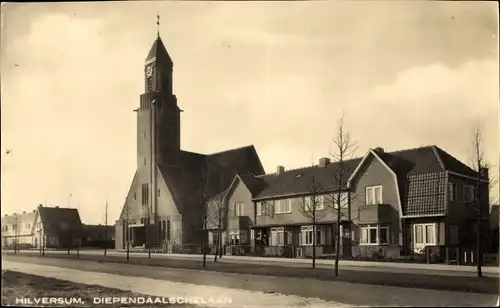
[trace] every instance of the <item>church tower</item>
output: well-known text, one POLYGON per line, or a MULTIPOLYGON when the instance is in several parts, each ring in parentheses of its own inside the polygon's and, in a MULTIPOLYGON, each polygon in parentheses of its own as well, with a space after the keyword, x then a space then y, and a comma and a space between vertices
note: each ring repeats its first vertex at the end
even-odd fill
POLYGON ((140 97, 140 105, 137 111, 137 125, 138 169, 143 168, 154 168, 155 165, 166 165, 168 166, 177 165, 180 151, 180 110, 177 104, 177 99, 173 92, 173 63, 158 33, 158 35, 145 60, 144 73, 144 79, 145 91, 140 97))

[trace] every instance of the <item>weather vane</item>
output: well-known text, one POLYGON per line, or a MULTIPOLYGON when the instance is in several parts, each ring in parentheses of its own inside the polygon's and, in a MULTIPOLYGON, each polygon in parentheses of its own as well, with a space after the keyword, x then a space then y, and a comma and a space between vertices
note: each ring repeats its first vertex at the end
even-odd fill
POLYGON ((160 25, 160 16, 161 15, 157 14, 157 23, 156 21, 157 27, 157 33, 159 37, 160 25))

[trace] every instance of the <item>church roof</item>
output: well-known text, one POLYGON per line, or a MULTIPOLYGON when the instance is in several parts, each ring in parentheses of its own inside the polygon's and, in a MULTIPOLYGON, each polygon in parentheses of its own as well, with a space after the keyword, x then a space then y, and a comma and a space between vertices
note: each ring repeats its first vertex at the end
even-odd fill
POLYGON ((145 61, 147 62, 155 58, 157 62, 162 62, 168 64, 173 65, 173 61, 168 53, 166 48, 163 42, 159 36, 158 36, 156 40, 154 42, 151 48, 145 61))
POLYGON ((196 206, 199 203, 200 193, 205 190, 205 197, 207 200, 226 190, 230 185, 234 178, 237 174, 248 175, 263 175, 265 172, 254 146, 247 146, 207 155, 184 151, 181 151, 180 159, 182 163, 178 166, 166 166, 162 165, 158 166, 161 173, 170 191, 175 203, 180 205, 180 209, 191 204, 196 206), (203 171, 208 169, 206 178, 203 171))

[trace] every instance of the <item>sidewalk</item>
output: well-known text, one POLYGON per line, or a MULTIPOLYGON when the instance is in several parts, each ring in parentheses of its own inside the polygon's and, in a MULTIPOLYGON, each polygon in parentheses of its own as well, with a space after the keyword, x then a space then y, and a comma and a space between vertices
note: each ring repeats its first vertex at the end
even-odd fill
MULTIPOLYGON (((365 268, 377 268, 380 270, 386 269, 415 270, 422 270, 464 273, 474 273, 478 270, 476 266, 472 266, 437 264, 402 263, 390 262, 362 261, 339 260, 339 266, 343 266, 365 268)), ((219 262, 265 264, 271 265, 279 263, 280 266, 297 265, 307 266, 311 264, 312 259, 302 259, 267 257, 235 256, 225 255, 219 262)), ((151 258, 168 259, 195 260, 202 260, 203 255, 185 254, 174 254, 152 253, 151 258)), ((500 267, 482 266, 483 273, 498 276, 500 275, 500 267)), ((104 250, 82 250, 78 253, 82 255, 102 255, 104 250)), ((316 261, 316 265, 330 266, 334 266, 334 260, 327 260, 321 259, 316 261)), ((142 258, 148 258, 148 252, 130 252, 130 256, 142 258)), ((125 254, 125 251, 108 250, 108 255, 120 256, 125 254)), ((67 254, 67 251, 46 251, 46 254, 67 254)), ((21 251, 21 253, 27 252, 39 254, 39 251, 21 251)), ((213 258, 213 255, 206 255, 210 258, 213 258)))

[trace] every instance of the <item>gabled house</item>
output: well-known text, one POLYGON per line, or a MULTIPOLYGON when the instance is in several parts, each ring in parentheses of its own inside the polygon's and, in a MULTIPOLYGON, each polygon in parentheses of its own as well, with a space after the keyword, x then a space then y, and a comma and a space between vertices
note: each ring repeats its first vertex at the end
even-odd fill
MULTIPOLYGON (((343 255, 371 255, 396 256, 414 251, 420 252, 427 246, 473 246, 475 242, 475 223, 477 218, 478 208, 474 201, 478 174, 473 170, 437 146, 428 146, 386 153, 382 148, 370 149, 364 157, 345 161, 343 165, 344 173, 342 192, 346 204, 341 204, 342 211, 340 232, 343 238, 341 251, 343 255)), ((233 237, 239 237, 238 244, 254 246, 294 246, 300 250, 293 255, 308 254, 314 231, 319 253, 331 253, 336 243, 336 215, 331 209, 331 195, 336 192, 338 186, 334 179, 340 165, 323 158, 317 166, 285 171, 283 167, 278 167, 277 173, 260 176, 236 176, 224 198, 227 209, 226 230, 230 244, 233 237), (317 210, 326 212, 314 230, 300 209, 310 196, 312 176, 322 187, 317 210)), ((484 213, 488 213, 488 172, 485 168, 480 174, 481 205, 484 213)))
POLYGON ((82 225, 79 214, 77 209, 70 208, 50 207, 45 207, 39 204, 37 219, 35 220, 34 241, 34 247, 59 248, 69 248, 81 244, 81 237, 82 225))

